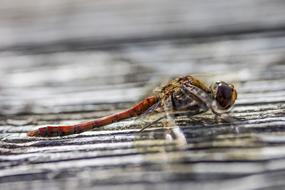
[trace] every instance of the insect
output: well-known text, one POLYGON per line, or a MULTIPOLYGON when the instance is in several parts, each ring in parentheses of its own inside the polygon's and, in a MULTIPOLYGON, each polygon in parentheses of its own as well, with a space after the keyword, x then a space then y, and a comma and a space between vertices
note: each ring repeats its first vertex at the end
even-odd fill
POLYGON ((172 80, 167 84, 156 91, 153 95, 146 98, 129 109, 124 111, 107 116, 91 121, 73 125, 61 126, 49 126, 28 132, 27 135, 31 137, 43 137, 62 136, 80 133, 86 131, 103 126, 129 118, 153 112, 182 112, 186 111, 193 115, 205 112, 210 109, 214 114, 219 115, 229 112, 237 98, 237 92, 233 85, 227 83, 222 81, 217 81, 208 87, 201 81, 192 76, 186 75, 172 80))

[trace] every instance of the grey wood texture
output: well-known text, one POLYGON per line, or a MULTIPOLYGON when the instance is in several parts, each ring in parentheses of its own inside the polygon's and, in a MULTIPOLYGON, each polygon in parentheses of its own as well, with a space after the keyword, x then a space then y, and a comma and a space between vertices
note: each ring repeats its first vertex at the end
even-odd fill
POLYGON ((2 42, 0 56, 0 189, 91 189, 95 188, 141 189, 285 189, 285 105, 285 49, 283 1, 260 1, 254 0, 229 2, 225 1, 147 1, 102 1, 42 2, 28 1, 25 5, 2 2, 0 21, 0 38, 2 42), (141 120, 136 118, 112 124, 99 129, 65 137, 41 138, 30 138, 25 135, 28 130, 49 125, 76 123, 93 119, 123 110, 150 94, 151 90, 173 77, 186 74, 192 74, 210 83, 220 79, 234 83, 238 90, 238 100, 231 114, 237 120, 229 122, 214 117, 211 112, 191 117, 184 116, 176 117, 171 129, 165 127, 165 121, 155 123, 140 134, 139 129, 154 118, 146 117, 141 120))
POLYGON ((0 45, 1 49, 23 49, 32 48, 36 50, 47 48, 52 44, 58 48, 52 47, 53 51, 63 48, 85 45, 86 46, 112 47, 119 43, 161 39, 199 37, 229 34, 274 31, 283 31, 285 26, 285 19, 284 12, 285 6, 282 0, 241 0, 230 2, 226 0, 216 0, 218 1, 205 0, 202 2, 195 0, 181 0, 177 1, 167 0, 102 0, 90 1, 86 0, 74 1, 41 0, 37 1, 33 0, 28 0, 24 3, 20 0, 14 0, 13 2, 7 1, 2 1, 0 9, 0 45))

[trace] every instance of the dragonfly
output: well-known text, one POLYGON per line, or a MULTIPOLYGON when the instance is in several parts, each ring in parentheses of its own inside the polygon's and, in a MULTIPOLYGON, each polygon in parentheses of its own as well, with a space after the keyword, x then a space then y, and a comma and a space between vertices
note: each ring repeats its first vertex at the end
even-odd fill
MULTIPOLYGON (((27 135, 31 137, 46 137, 63 136, 81 133, 87 131, 129 118, 136 117, 149 114, 154 112, 163 113, 163 112, 167 113, 174 112, 172 113, 187 112, 191 115, 194 115, 206 112, 210 110, 217 116, 230 112, 237 98, 237 91, 233 85, 222 81, 218 81, 208 86, 200 80, 190 75, 177 77, 158 89, 156 89, 152 95, 144 99, 130 108, 129 109, 90 121, 72 125, 52 126, 48 126, 27 132, 27 135)), ((141 131, 148 127, 148 126, 143 127, 141 131)))

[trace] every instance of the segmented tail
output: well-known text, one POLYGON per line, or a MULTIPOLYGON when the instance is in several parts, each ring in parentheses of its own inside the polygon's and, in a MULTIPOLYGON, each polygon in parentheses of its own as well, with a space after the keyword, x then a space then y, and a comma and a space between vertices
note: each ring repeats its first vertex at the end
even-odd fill
POLYGON ((64 126, 49 126, 37 129, 37 130, 30 131, 26 134, 31 137, 47 137, 58 136, 62 136, 80 133, 86 131, 99 127, 110 124, 114 122, 121 121, 121 120, 137 116, 143 113, 150 107, 156 103, 158 102, 159 98, 155 96, 150 96, 142 101, 135 105, 131 108, 127 110, 114 114, 97 119, 92 121, 86 122, 80 124, 64 126))

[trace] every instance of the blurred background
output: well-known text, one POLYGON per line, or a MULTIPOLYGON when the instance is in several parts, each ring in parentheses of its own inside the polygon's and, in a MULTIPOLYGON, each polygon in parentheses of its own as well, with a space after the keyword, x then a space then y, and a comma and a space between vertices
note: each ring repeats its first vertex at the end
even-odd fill
POLYGON ((188 0, 173 1, 167 0, 67 0, 55 0, 45 1, 41 0, 11 1, 1 0, 0 15, 0 187, 4 189, 16 189, 20 188, 39 189, 79 188, 88 189, 97 186, 122 188, 192 189, 285 189, 284 139, 285 65, 285 2, 281 0, 241 0, 233 1, 219 0, 215 1, 207 0, 202 1, 188 0), (26 131, 47 125, 76 123, 96 118, 125 109, 150 94, 154 88, 174 77, 191 74, 205 80, 207 85, 219 79, 234 83, 239 93, 237 103, 232 114, 242 120, 234 124, 221 122, 217 123, 210 113, 192 118, 178 118, 177 123, 183 137, 187 141, 182 151, 175 141, 167 139, 163 128, 155 126, 141 135, 137 133, 141 126, 131 121, 121 122, 97 130, 62 138, 27 138, 26 131))

